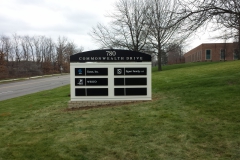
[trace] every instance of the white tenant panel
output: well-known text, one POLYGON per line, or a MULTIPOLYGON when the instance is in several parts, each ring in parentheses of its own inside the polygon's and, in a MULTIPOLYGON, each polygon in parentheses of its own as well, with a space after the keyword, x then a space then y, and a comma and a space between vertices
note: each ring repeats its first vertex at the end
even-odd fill
POLYGON ((151 62, 126 62, 104 63, 90 62, 88 63, 70 63, 71 99, 71 101, 87 101, 120 100, 151 100, 151 80, 152 82, 151 75, 151 62), (114 78, 118 78, 120 81, 124 79, 124 85, 114 85, 114 78), (129 72, 141 71, 145 71, 146 68, 146 75, 136 75, 135 73, 129 73, 129 72), (134 95, 134 91, 135 92, 139 90, 140 92, 146 90, 146 95, 134 95), (115 71, 120 71, 118 76, 114 74, 114 68, 121 68, 115 71), (107 67, 107 71, 108 69, 107 75, 96 75, 100 72, 105 73, 107 67), (138 83, 144 82, 146 78, 146 85, 136 85, 138 83), (122 74, 121 76, 121 70, 119 70, 123 68, 122 72, 127 72, 132 75, 122 74), (76 96, 76 89, 81 91, 76 96), (79 75, 75 75, 76 68, 78 69, 77 71, 79 75), (117 93, 114 91, 118 91, 119 95, 114 95, 117 93), (101 92, 97 93, 99 89, 103 91, 101 92), (89 73, 86 73, 87 67, 89 72, 89 73), (75 79, 77 79, 76 82, 77 84, 75 86, 75 79), (79 68, 86 69, 84 70, 79 69, 79 68), (81 75, 84 71, 84 75, 81 75), (91 72, 95 72, 92 75, 91 72), (136 84, 134 82, 136 79, 136 84), (100 94, 96 96, 95 94, 100 94), (106 94, 102 96, 101 94, 106 94), (90 74, 91 75, 86 75, 86 74, 90 74))

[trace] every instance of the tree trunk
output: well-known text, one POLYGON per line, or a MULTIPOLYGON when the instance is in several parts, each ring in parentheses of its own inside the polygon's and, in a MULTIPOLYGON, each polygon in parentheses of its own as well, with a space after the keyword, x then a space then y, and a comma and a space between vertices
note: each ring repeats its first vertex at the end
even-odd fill
POLYGON ((240 60, 240 20, 239 22, 238 35, 238 48, 237 55, 237 59, 240 60))
POLYGON ((161 47, 159 44, 158 49, 158 71, 162 71, 162 56, 161 47))

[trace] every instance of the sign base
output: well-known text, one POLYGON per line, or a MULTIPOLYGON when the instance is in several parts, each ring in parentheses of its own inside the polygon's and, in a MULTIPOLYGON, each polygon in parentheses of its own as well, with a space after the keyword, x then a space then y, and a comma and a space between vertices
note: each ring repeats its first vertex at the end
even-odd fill
POLYGON ((108 101, 104 100, 106 101, 69 101, 68 104, 68 108, 71 109, 75 109, 89 107, 94 107, 110 105, 119 105, 131 103, 138 102, 146 102, 148 101, 138 100, 139 101, 135 100, 126 100, 122 101, 124 100, 114 101, 108 101))

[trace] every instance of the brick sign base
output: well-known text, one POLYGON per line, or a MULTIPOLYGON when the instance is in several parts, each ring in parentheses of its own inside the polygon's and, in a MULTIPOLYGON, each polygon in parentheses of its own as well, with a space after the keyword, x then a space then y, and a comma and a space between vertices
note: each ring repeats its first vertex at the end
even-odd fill
POLYGON ((102 106, 109 105, 120 105, 129 103, 138 102, 143 102, 145 101, 141 101, 137 100, 139 101, 129 100, 124 101, 120 100, 122 101, 69 101, 68 104, 68 108, 70 109, 74 109, 88 107, 102 106))

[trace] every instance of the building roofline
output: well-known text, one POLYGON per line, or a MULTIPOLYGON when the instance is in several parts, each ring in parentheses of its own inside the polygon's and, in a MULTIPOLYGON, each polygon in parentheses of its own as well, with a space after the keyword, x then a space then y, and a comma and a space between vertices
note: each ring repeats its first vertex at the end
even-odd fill
POLYGON ((238 42, 231 42, 225 43, 221 43, 215 42, 217 43, 202 43, 199 45, 193 48, 185 53, 184 54, 184 55, 199 47, 203 45, 208 45, 221 44, 233 44, 238 42))

